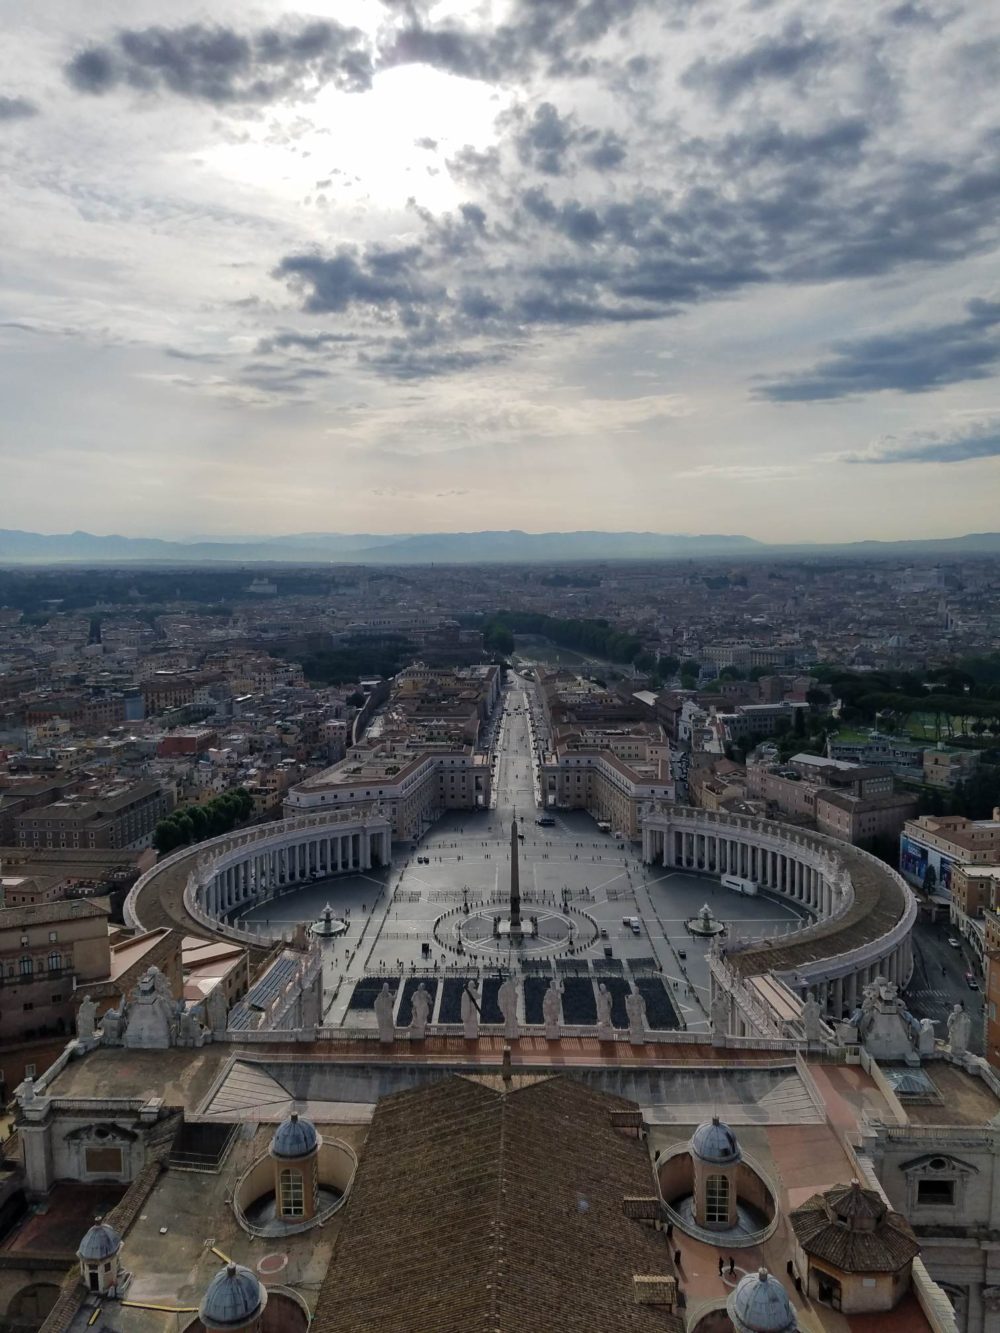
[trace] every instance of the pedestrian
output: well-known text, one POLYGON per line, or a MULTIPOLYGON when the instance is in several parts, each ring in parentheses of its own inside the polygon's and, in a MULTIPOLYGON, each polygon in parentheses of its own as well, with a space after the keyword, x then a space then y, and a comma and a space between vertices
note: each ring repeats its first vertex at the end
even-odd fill
POLYGON ((729 1266, 729 1273, 730 1277, 733 1277, 735 1273, 735 1263, 734 1259, 731 1255, 728 1260, 729 1266))
POLYGON ((718 1260, 718 1264, 719 1276, 722 1277, 724 1272, 724 1263, 723 1259, 720 1254, 718 1260))

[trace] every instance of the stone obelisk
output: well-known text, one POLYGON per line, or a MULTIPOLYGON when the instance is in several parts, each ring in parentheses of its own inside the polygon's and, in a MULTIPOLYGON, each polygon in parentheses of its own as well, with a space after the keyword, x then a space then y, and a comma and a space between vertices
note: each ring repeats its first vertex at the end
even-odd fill
POLYGON ((516 939, 522 936, 522 928, 520 910, 519 874, 518 853, 518 836, 517 821, 515 816, 512 820, 511 833, 511 848, 510 857, 511 861, 510 884, 510 915, 509 932, 511 936, 516 939))

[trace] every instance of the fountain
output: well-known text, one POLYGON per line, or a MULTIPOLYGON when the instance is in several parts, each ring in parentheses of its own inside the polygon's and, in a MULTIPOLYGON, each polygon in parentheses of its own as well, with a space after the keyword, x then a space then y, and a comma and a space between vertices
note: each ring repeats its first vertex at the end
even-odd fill
POLYGON ((690 933, 704 937, 710 937, 723 933, 726 928, 724 923, 716 918, 706 902, 696 916, 686 920, 686 927, 690 933))
POLYGON ((328 903, 323 910, 323 914, 321 918, 312 924, 310 929, 312 934, 321 939, 333 939, 346 933, 348 929, 348 923, 343 919, 334 916, 331 907, 328 903))

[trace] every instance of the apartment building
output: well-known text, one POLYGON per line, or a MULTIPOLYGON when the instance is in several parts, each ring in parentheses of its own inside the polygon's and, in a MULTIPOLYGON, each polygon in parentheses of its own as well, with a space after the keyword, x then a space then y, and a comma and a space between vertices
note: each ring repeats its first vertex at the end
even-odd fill
POLYGON ((92 900, 76 900, 0 909, 0 1046, 71 1030, 74 1010, 74 988, 107 977, 111 968, 106 906, 92 900))
POLYGON ((952 789, 960 782, 969 777, 978 765, 980 758, 980 751, 938 746, 924 751, 923 760, 924 780, 929 785, 939 788, 952 789))
POLYGON ((491 789, 489 757, 469 746, 462 749, 389 742, 368 747, 352 747, 345 759, 296 785, 285 796, 283 812, 286 817, 378 802, 391 821, 393 839, 416 838, 447 809, 488 809, 491 789))
POLYGON ((912 884, 922 887, 927 879, 929 869, 936 892, 950 893, 953 872, 956 866, 963 864, 983 866, 1000 861, 1000 809, 994 809, 992 820, 975 821, 963 816, 924 816, 906 821, 900 836, 900 871, 912 884))
POLYGON ((75 849, 94 848, 138 848, 149 845, 156 823, 171 811, 171 798, 157 782, 146 780, 132 783, 110 786, 100 791, 68 796, 50 804, 33 809, 15 818, 15 838, 19 845, 36 849, 57 848, 75 849))

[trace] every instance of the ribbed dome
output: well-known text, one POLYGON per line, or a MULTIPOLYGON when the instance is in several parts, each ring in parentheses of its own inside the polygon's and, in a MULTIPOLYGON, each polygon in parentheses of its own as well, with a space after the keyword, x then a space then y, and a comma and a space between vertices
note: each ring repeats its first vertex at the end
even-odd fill
POLYGON ((852 1229, 869 1231, 875 1229, 887 1214, 888 1208, 876 1191, 863 1189, 858 1180, 854 1178, 848 1186, 838 1186, 826 1192, 825 1198, 833 1215, 840 1221, 852 1229))
POLYGON ((93 1225, 84 1236, 77 1251, 78 1256, 84 1260, 94 1262, 108 1259, 118 1252, 122 1244, 121 1238, 111 1226, 101 1223, 93 1225))
POLYGON ((315 1151, 320 1142, 320 1136, 311 1121, 300 1117, 294 1112, 276 1130, 271 1142, 270 1149, 272 1156, 283 1158, 298 1158, 308 1156, 315 1151))
POLYGON ((252 1271, 245 1267, 231 1263, 216 1275, 208 1286, 199 1308, 199 1317, 207 1330, 240 1329, 259 1314, 267 1303, 267 1292, 252 1271))
POLYGON ((738 1162, 741 1156, 740 1148, 732 1129, 714 1116, 711 1121, 701 1124, 695 1131, 690 1142, 691 1153, 707 1163, 726 1164, 738 1162))
POLYGON ((794 1311, 782 1284, 763 1267, 755 1274, 749 1274, 743 1277, 727 1301, 727 1311, 737 1333, 793 1333, 798 1328, 794 1311))

